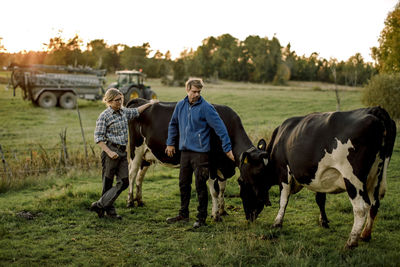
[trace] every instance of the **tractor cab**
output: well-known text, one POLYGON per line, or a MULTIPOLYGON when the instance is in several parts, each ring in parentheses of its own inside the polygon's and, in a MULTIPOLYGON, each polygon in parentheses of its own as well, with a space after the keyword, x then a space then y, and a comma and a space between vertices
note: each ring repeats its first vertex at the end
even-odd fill
POLYGON ((124 97, 124 102, 125 106, 131 99, 137 98, 152 99, 157 99, 157 96, 154 91, 151 90, 150 86, 144 85, 144 80, 145 76, 142 72, 134 70, 124 70, 120 71, 116 71, 117 77, 117 81, 109 85, 108 88, 117 88, 123 93, 124 97))
POLYGON ((118 76, 117 81, 117 85, 118 83, 119 87, 122 87, 128 84, 133 84, 142 85, 144 82, 144 74, 141 72, 133 70, 134 71, 123 70, 125 71, 117 71, 116 73, 118 76))

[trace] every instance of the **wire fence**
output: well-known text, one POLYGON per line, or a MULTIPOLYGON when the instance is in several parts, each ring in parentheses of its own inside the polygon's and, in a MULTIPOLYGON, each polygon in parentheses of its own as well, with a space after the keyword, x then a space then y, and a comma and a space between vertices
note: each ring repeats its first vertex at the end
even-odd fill
MULTIPOLYGON (((53 134, 50 138, 44 139, 42 135, 40 140, 51 140, 55 143, 50 147, 45 147, 41 144, 38 144, 23 148, 17 147, 4 147, 0 143, 0 156, 2 163, 2 167, 0 170, 0 193, 4 191, 28 177, 43 175, 50 172, 65 173, 72 169, 87 169, 98 168, 102 165, 98 156, 100 149, 95 149, 93 145, 89 144, 89 150, 85 139, 85 135, 82 125, 79 109, 77 104, 77 109, 82 138, 82 142, 77 142, 67 145, 67 128, 63 129, 59 134, 60 140, 57 144, 53 134)), ((77 140, 75 134, 72 139, 77 140)))
MULTIPOLYGON (((2 163, 2 167, 0 170, 0 192, 3 192, 14 185, 19 183, 28 177, 45 175, 49 173, 54 173, 63 174, 73 169, 89 170, 95 168, 101 168, 101 163, 99 153, 91 145, 90 148, 91 153, 85 153, 81 147, 78 149, 72 149, 66 145, 66 141, 61 144, 57 149, 45 149, 43 146, 39 145, 39 149, 27 149, 19 152, 15 151, 11 154, 7 154, 3 153, 3 148, 0 143, 0 155, 2 163)), ((61 140, 66 140, 66 135, 61 135, 61 140)))

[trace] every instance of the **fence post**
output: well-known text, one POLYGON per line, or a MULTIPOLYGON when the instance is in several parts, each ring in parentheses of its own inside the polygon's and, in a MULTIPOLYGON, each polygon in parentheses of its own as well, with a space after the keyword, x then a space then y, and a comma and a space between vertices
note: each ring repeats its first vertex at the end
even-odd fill
POLYGON ((5 175, 7 175, 8 179, 10 175, 11 177, 12 175, 12 174, 11 172, 9 176, 7 170, 7 164, 2 150, 2 146, 0 144, 0 152, 3 165, 3 167, 5 175))
POLYGON ((84 134, 84 130, 83 130, 81 118, 79 108, 78 102, 77 101, 76 106, 77 111, 80 124, 81 132, 83 140, 84 146, 85 154, 86 164, 88 161, 88 156, 87 147, 84 134))
POLYGON ((60 133, 61 143, 62 144, 61 159, 64 159, 64 166, 67 166, 68 164, 68 154, 66 144, 66 134, 67 128, 65 128, 65 130, 60 133))

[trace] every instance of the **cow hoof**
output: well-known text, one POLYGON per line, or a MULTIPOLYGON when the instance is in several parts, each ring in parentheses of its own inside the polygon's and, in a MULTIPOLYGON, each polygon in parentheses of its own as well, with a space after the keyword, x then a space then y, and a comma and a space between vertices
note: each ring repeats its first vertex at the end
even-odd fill
POLYGON ((371 240, 371 236, 370 235, 368 236, 363 236, 361 235, 360 239, 365 242, 369 242, 371 240))
POLYGON ((126 208, 127 206, 127 208, 131 208, 135 207, 134 202, 127 202, 126 208))
POLYGON ((329 229, 329 223, 326 221, 321 221, 320 224, 320 226, 324 228, 329 229))
POLYGON ((222 220, 221 216, 213 216, 214 223, 215 222, 222 222, 222 220))
POLYGON ((275 228, 282 228, 282 223, 274 223, 273 226, 275 228))
POLYGON ((357 247, 359 245, 357 243, 353 244, 347 244, 347 242, 344 248, 346 250, 351 250, 357 247))
POLYGON ((141 201, 139 202, 138 200, 138 205, 137 203, 138 207, 144 207, 145 205, 145 203, 141 201))

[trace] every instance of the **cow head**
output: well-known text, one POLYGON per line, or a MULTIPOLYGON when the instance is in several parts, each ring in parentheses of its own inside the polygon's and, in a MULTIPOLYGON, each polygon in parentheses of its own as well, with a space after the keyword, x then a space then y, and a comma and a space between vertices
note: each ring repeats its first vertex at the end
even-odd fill
POLYGON ((267 157, 267 153, 265 150, 266 144, 265 140, 259 140, 258 149, 253 147, 241 154, 239 167, 240 171, 240 176, 238 180, 240 187, 240 194, 247 220, 254 221, 263 209, 264 205, 268 205, 269 203, 266 187, 266 181, 265 177, 266 167, 268 162, 267 157))

